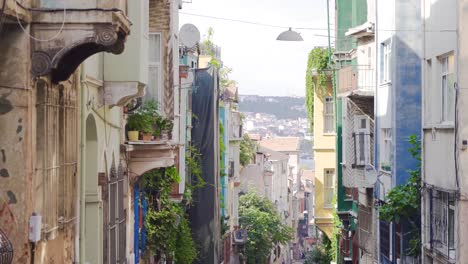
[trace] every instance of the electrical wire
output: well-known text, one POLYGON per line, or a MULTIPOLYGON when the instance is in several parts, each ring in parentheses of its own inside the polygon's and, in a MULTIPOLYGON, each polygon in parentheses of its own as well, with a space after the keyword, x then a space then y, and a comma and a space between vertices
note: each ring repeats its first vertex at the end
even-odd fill
MULTIPOLYGON (((276 25, 250 21, 237 19, 227 18, 215 16, 206 15, 198 14, 183 12, 179 12, 179 14, 187 15, 218 20, 233 22, 253 25, 260 26, 276 28, 287 29, 291 28, 299 30, 323 31, 327 31, 329 28, 318 28, 320 27, 315 28, 307 27, 293 27, 276 25)), ((450 33, 455 33, 458 31, 454 29, 427 30, 423 31, 419 29, 379 29, 378 32, 427 32, 450 33)), ((349 30, 349 28, 336 28, 335 31, 345 31, 349 30)), ((331 27, 334 24, 330 24, 331 27)))
POLYGON ((33 36, 25 29, 20 20, 18 14, 18 9, 17 11, 18 6, 18 2, 16 0, 15 3, 15 14, 17 21, 18 24, 23 31, 29 38, 39 42, 48 42, 53 40, 57 38, 62 32, 64 28, 66 19, 66 11, 65 0, 64 1, 63 16, 63 20, 61 26, 59 30, 55 35, 48 39, 40 39, 33 36))

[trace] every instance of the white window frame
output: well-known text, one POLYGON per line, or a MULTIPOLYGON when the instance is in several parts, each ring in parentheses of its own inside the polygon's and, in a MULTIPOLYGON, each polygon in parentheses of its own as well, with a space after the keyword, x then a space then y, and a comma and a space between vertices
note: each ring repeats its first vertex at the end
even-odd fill
POLYGON ((324 208, 331 208, 333 207, 334 187, 335 169, 331 168, 327 168, 325 169, 324 170, 324 175, 323 173, 324 179, 323 183, 324 189, 324 208), (327 197, 331 197, 331 201, 327 201, 327 197))
POLYGON ((324 134, 333 134, 335 133, 334 116, 334 98, 329 96, 324 98, 323 111, 323 128, 324 134), (327 110, 329 110, 329 106, 331 103, 331 113, 327 110), (327 124, 331 124, 331 128, 327 126, 330 126, 327 124))
POLYGON ((439 65, 440 80, 441 94, 441 122, 453 124, 454 123, 455 91, 453 86, 454 70, 454 57, 452 53, 438 57, 439 65), (451 90, 451 96, 449 95, 451 90))
POLYGON ((391 167, 391 161, 392 141, 392 129, 390 128, 381 128, 381 140, 382 148, 380 159, 380 169, 385 171, 389 171, 387 169, 383 169, 383 166, 386 165, 391 167))
MULTIPOLYGON (((148 79, 150 79, 151 70, 155 68, 157 69, 159 76, 157 86, 159 87, 155 87, 158 89, 156 97, 151 98, 153 99, 159 103, 159 105, 162 105, 162 92, 163 94, 162 82, 163 78, 162 73, 162 57, 163 51, 162 38, 162 34, 158 32, 150 32, 148 38, 150 41, 151 37, 151 36, 155 35, 159 36, 159 47, 160 45, 159 52, 160 52, 159 57, 159 62, 155 62, 151 61, 151 58, 148 59, 148 79)), ((149 49, 156 48, 151 46, 151 42, 149 42, 149 49)), ((149 80, 148 82, 148 87, 146 88, 150 89, 149 84, 149 80)), ((146 98, 149 99, 149 92, 148 95, 146 98)))
POLYGON ((389 40, 382 43, 381 44, 382 60, 381 83, 387 83, 391 82, 391 76, 392 72, 391 69, 392 49, 392 44, 391 40, 389 40))
POLYGON ((370 164, 370 121, 368 117, 364 115, 358 115, 354 117, 354 130, 355 138, 354 136, 355 143, 356 157, 355 162, 357 166, 364 166, 370 164), (361 128, 362 121, 366 122, 365 123, 365 128, 361 128), (364 160, 361 159, 362 153, 364 154, 364 160), (361 140, 364 141, 365 142, 361 142, 361 140))

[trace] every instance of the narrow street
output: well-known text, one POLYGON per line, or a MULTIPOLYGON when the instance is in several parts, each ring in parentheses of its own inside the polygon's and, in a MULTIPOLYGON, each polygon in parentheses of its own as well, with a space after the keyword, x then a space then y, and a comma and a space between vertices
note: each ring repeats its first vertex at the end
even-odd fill
POLYGON ((468 226, 465 219, 468 214, 468 151, 468 0, 95 0, 0 0, 0 264, 356 264, 468 264, 468 226))

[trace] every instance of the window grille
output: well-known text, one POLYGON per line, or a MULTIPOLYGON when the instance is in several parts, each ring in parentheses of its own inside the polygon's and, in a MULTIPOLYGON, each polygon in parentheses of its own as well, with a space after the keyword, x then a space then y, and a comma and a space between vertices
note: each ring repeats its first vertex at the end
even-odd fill
POLYGON ((380 221, 380 229, 379 227, 380 233, 380 251, 381 255, 382 255, 388 259, 392 258, 391 257, 391 230, 390 224, 384 221, 380 221))
POLYGON ((334 194, 334 169, 325 169, 324 172, 324 196, 325 194, 324 201, 324 207, 332 207, 332 205, 334 194))
POLYGON ((0 228, 0 263, 3 264, 11 264, 13 260, 13 256, 14 252, 12 243, 11 242, 8 238, 6 234, 0 228))
POLYGON ((122 264, 126 262, 126 216, 124 204, 124 169, 121 163, 117 171, 114 164, 111 168, 109 180, 109 224, 108 228, 109 232, 109 251, 110 263, 122 264))
POLYGON ((77 93, 75 85, 71 82, 60 85, 51 85, 43 80, 39 80, 36 85, 36 158, 36 171, 35 184, 36 191, 35 208, 43 217, 43 230, 47 235, 75 221, 75 204, 77 192, 76 185, 76 179, 78 152, 77 93))
POLYGON ((429 190, 430 198, 430 210, 431 228, 430 232, 431 240, 431 247, 448 257, 454 260, 455 256, 455 241, 454 237, 455 217, 455 194, 436 190, 429 190))
POLYGON ((372 233, 372 223, 373 225, 372 216, 372 208, 370 207, 362 206, 360 205, 358 209, 358 220, 359 218, 358 227, 358 244, 361 249, 365 251, 368 251, 372 246, 373 241, 372 238, 373 238, 372 233))

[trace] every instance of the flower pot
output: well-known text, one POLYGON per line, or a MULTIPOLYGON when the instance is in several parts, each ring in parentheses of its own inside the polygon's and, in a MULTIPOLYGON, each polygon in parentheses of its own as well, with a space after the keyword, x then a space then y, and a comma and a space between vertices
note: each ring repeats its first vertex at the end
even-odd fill
POLYGON ((143 133, 142 136, 143 141, 151 141, 152 139, 152 134, 150 133, 143 133))
POLYGON ((131 141, 138 141, 139 137, 139 131, 128 131, 128 140, 131 141))

